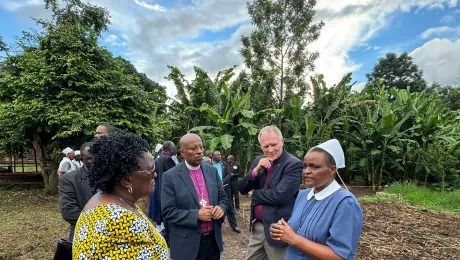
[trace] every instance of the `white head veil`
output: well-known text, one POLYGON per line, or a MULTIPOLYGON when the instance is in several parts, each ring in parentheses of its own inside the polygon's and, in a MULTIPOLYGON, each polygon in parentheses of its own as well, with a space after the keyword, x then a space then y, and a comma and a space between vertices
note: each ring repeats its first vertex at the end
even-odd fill
MULTIPOLYGON (((327 152, 328 153, 334 158, 337 169, 341 168, 345 168, 345 158, 344 153, 339 141, 336 139, 332 139, 322 143, 315 147, 316 148, 320 148, 327 152)), ((337 174, 342 183, 347 190, 348 190, 347 186, 345 184, 337 170, 337 174)))

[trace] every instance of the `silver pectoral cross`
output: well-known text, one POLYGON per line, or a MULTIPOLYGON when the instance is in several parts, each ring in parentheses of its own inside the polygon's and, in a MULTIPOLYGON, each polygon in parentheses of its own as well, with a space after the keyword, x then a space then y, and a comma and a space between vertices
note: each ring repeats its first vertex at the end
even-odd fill
POLYGON ((201 200, 199 201, 201 202, 199 202, 201 206, 205 207, 207 205, 207 201, 203 199, 201 200))

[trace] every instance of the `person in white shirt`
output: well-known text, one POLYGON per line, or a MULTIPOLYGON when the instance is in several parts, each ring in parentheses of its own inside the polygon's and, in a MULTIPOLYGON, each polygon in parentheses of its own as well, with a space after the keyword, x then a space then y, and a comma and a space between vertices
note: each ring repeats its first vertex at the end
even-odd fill
POLYGON ((78 169, 83 166, 83 162, 81 161, 80 160, 80 150, 76 150, 78 151, 75 151, 75 157, 72 161, 72 162, 75 166, 77 170, 78 169))
POLYGON ((62 152, 67 156, 62 158, 64 159, 60 162, 58 170, 58 174, 59 176, 63 175, 68 172, 75 170, 76 170, 76 167, 72 161, 73 160, 75 156, 75 152, 70 147, 66 147, 62 152))

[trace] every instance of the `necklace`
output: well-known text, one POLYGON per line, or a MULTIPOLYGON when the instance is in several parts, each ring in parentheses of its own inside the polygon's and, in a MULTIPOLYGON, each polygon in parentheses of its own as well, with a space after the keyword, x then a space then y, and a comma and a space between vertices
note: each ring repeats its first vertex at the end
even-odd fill
POLYGON ((199 196, 201 196, 201 199, 199 203, 202 207, 205 207, 207 205, 207 201, 205 200, 204 199, 204 184, 203 182, 204 176, 202 176, 203 180, 202 178, 201 192, 199 192, 199 188, 197 184, 197 178, 195 172, 193 172, 194 177, 195 175, 196 182, 193 177, 191 178, 194 185, 196 189, 199 196))
POLYGON ((119 200, 128 206, 133 213, 143 218, 145 218, 140 214, 139 214, 137 209, 132 206, 118 195, 119 194, 114 194, 119 200))

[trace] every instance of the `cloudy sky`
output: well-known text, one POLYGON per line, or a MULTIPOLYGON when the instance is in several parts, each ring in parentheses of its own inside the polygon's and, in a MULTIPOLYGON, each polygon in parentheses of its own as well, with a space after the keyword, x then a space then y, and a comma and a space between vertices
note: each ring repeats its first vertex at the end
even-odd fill
MULTIPOLYGON (((457 0, 319 0, 316 8, 317 12, 316 20, 323 20, 326 24, 318 41, 311 45, 311 50, 319 50, 320 56, 316 63, 316 73, 323 73, 329 85, 337 83, 346 72, 353 72, 353 78, 359 83, 365 82, 365 74, 371 71, 377 60, 388 52, 408 52, 424 72, 425 79, 431 82, 435 81, 441 84, 456 84, 460 75, 460 5, 457 0)), ((100 42, 116 55, 120 55, 132 61, 140 72, 145 72, 150 78, 168 86, 168 94, 173 95, 177 92, 174 87, 164 79, 168 72, 167 65, 177 66, 190 78, 194 66, 202 67, 212 75, 218 71, 234 65, 241 65, 242 59, 238 52, 241 46, 240 36, 249 34, 252 28, 246 8, 246 0, 87 0, 94 4, 105 7, 110 11, 112 24, 109 31, 100 42)), ((36 27, 30 17, 49 17, 49 12, 44 9, 43 0, 0 0, 0 35, 10 44, 21 31, 36 27)))

